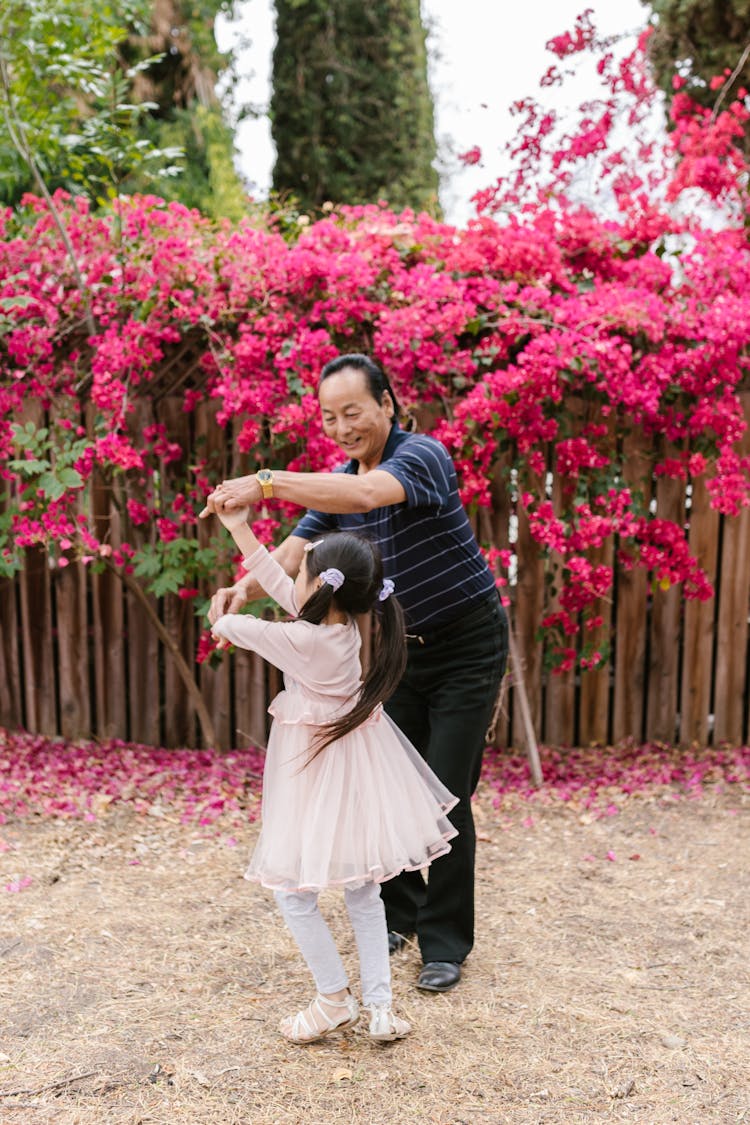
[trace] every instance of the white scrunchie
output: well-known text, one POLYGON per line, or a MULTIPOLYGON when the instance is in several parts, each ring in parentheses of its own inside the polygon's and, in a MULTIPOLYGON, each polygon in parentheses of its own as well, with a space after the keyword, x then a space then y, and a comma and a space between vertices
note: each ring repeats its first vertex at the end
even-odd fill
POLYGON ((319 576, 324 583, 329 584, 333 589, 335 593, 344 583, 344 574, 338 568, 332 567, 321 572, 319 576))
POLYGON ((385 578, 378 596, 378 600, 382 602, 387 599, 390 595, 394 593, 395 586, 392 580, 385 578))

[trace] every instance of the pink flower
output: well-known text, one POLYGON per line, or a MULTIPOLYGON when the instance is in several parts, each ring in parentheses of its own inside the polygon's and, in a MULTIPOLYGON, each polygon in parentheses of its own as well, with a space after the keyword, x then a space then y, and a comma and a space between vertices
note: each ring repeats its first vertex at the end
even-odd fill
POLYGON ((458 159, 467 166, 477 165, 481 160, 482 154, 481 149, 477 146, 475 146, 470 149, 458 155, 458 159))

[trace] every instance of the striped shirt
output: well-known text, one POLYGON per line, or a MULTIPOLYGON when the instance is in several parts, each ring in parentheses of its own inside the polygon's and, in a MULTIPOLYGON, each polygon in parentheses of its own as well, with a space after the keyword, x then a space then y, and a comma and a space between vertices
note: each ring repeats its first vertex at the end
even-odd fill
MULTIPOLYGON (((332 514, 309 510, 296 527, 293 534, 309 540, 334 529, 361 533, 377 543, 381 552, 385 576, 392 579, 409 628, 427 630, 454 621, 495 590, 494 580, 476 541, 459 496, 455 467, 443 444, 428 436, 406 433, 394 424, 384 449, 383 458, 377 468, 393 475, 405 489, 406 501, 364 513, 332 514)), ((333 471, 357 474, 358 461, 351 460, 333 471)))

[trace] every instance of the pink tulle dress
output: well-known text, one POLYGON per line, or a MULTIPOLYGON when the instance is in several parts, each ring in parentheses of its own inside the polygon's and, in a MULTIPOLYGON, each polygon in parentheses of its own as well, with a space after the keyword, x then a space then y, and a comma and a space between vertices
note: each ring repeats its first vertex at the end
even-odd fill
MULTIPOLYGON (((350 709, 360 685, 360 632, 353 618, 347 624, 317 625, 302 621, 267 622, 248 615, 223 615, 212 628, 231 643, 256 652, 283 671, 285 688, 268 707, 273 718, 264 771, 261 832, 245 877, 277 890, 319 890, 330 886, 357 887, 369 881, 382 882, 405 870, 421 869, 451 848, 447 841, 457 833, 445 814, 457 803, 406 738, 379 706, 363 724, 326 748, 310 762, 311 741, 320 725, 350 709)), ((262 546, 244 564, 261 585, 288 613, 297 614, 293 582, 262 546)))

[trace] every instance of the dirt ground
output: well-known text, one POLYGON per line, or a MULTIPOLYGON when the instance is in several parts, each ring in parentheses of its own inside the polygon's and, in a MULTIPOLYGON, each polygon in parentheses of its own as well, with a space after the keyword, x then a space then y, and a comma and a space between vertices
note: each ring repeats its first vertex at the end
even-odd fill
MULTIPOLYGON (((414 1034, 405 1041, 378 1047, 359 1029, 301 1049, 285 1042, 275 1031, 280 1016, 300 1007, 312 993, 305 970, 268 894, 240 878, 257 826, 198 828, 114 808, 99 822, 20 820, 0 827, 0 893, 0 902, 0 1124, 5 1125, 240 1125, 402 1125, 523 1125, 634 1122, 650 1125, 750 1122, 750 860, 750 795, 737 788, 699 800, 660 798, 631 800, 619 814, 598 819, 571 810, 522 806, 493 811, 486 789, 478 797, 478 941, 457 991, 439 996, 414 989, 420 958, 412 946, 392 959, 398 1011, 413 1022, 414 1034)), ((340 899, 332 893, 323 900, 356 981, 356 965, 340 899)))

